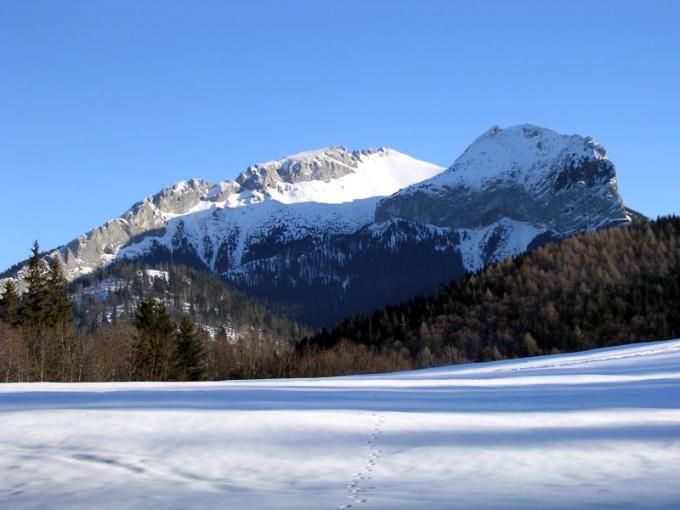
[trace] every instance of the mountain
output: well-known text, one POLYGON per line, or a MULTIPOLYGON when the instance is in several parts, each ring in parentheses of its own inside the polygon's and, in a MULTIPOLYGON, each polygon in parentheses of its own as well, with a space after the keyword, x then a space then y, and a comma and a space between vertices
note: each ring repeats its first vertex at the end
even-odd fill
POLYGON ((148 264, 179 263, 218 274, 247 293, 285 308, 292 317, 312 325, 330 324, 351 313, 363 312, 435 290, 441 283, 551 240, 606 226, 626 224, 631 220, 617 191, 614 167, 602 146, 587 137, 561 135, 545 128, 523 125, 503 130, 497 127, 480 136, 448 170, 387 148, 353 151, 337 146, 251 166, 236 179, 214 183, 195 179, 178 183, 142 200, 122 216, 82 236, 58 250, 70 278, 81 276, 117 260, 137 260, 148 264))
POLYGON ((387 195, 409 184, 433 175, 441 170, 437 166, 415 160, 398 152, 387 149, 351 152, 342 147, 334 147, 303 153, 279 160, 251 166, 236 179, 215 184, 197 179, 180 182, 136 204, 122 216, 76 239, 60 250, 70 277, 81 276, 114 259, 154 258, 183 259, 192 264, 231 277, 248 272, 248 263, 257 258, 254 252, 263 249, 264 242, 274 236, 277 242, 351 232, 372 220, 377 197, 387 195))
POLYGON ((562 238, 576 233, 613 225, 630 223, 632 217, 626 211, 617 189, 615 169, 602 146, 589 137, 561 135, 553 131, 530 125, 522 125, 503 130, 497 126, 483 134, 444 172, 424 182, 413 185, 380 202, 376 211, 376 222, 399 218, 415 223, 432 225, 462 232, 462 250, 467 270, 475 270, 505 255, 515 255, 538 241, 562 238))

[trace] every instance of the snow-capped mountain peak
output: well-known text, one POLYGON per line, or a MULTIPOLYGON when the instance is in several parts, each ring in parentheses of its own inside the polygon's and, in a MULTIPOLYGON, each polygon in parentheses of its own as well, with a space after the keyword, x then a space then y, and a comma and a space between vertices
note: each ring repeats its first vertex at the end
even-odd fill
POLYGON ((529 124, 523 124, 504 129, 497 125, 479 136, 451 166, 431 183, 451 186, 462 185, 471 188, 482 188, 495 181, 502 180, 510 180, 529 186, 539 186, 545 181, 546 175, 558 168, 562 168, 571 164, 576 165, 584 160, 607 160, 606 150, 591 138, 578 135, 564 135, 549 129, 529 124))
POLYGON ((250 166, 235 179, 221 181, 217 183, 195 178, 180 181, 135 204, 125 215, 135 214, 144 207, 152 210, 152 214, 166 219, 210 208, 239 207, 269 199, 285 204, 308 202, 336 204, 369 198, 389 196, 402 188, 429 178, 443 171, 443 167, 415 159, 391 148, 368 149, 359 151, 350 151, 340 145, 317 150, 303 152, 275 160, 250 166))
POLYGON ((234 181, 245 189, 263 192, 266 196, 286 204, 302 202, 341 203, 378 196, 387 196, 406 186, 429 178, 441 172, 442 168, 436 165, 418 160, 392 149, 386 148, 371 149, 359 151, 350 151, 340 146, 301 153, 281 159, 251 166, 234 181))

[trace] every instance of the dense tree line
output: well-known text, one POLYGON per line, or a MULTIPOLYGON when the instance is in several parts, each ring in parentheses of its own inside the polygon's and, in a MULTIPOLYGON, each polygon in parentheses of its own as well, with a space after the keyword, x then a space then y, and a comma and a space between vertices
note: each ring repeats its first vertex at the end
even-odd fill
POLYGON ((378 350, 393 349, 401 352, 418 366, 509 358, 580 350, 639 341, 680 337, 680 217, 665 217, 655 221, 583 234, 495 264, 481 271, 441 287, 433 297, 415 299, 368 315, 351 316, 329 331, 325 330, 300 342, 299 349, 329 347, 348 340, 378 350))
MULTIPOLYGON (((351 342, 343 342, 326 349, 311 348, 300 354, 290 342, 280 344, 248 330, 234 337, 221 332, 212 338, 184 317, 172 335, 167 323, 167 312, 162 312, 162 305, 156 302, 153 306, 155 317, 140 319, 139 323, 120 321, 114 324, 105 324, 92 331, 74 332, 75 347, 74 360, 79 369, 73 374, 64 374, 57 371, 45 372, 41 378, 38 369, 40 359, 31 348, 29 331, 0 320, 0 382, 53 381, 98 381, 102 382, 146 380, 215 380, 295 377, 313 377, 403 370, 412 368, 413 363, 399 352, 379 352, 351 342)), ((57 361, 49 355, 45 357, 51 365, 57 361)), ((50 346, 51 340, 48 335, 46 344, 50 346)))
POLYGON ((0 338, 5 371, 24 370, 31 364, 30 374, 25 375, 32 380, 75 380, 79 377, 80 367, 77 354, 77 336, 73 327, 73 313, 67 290, 67 283, 63 275, 61 261, 57 256, 44 261, 37 242, 33 244, 31 256, 27 264, 24 277, 27 287, 24 293, 20 294, 12 282, 7 283, 0 299, 0 317, 7 326, 0 333, 0 338), (16 336, 5 331, 10 328, 21 330, 23 341, 20 350, 15 340, 16 336))
POLYGON ((124 365, 124 370, 114 370, 114 376, 123 379, 164 380, 200 380, 208 378, 207 357, 203 343, 188 316, 184 316, 180 324, 176 325, 160 302, 151 298, 143 299, 138 307, 132 324, 135 328, 120 328, 113 339, 84 334, 75 327, 73 309, 60 258, 56 255, 45 259, 36 242, 22 278, 27 288, 21 295, 11 279, 6 285, 0 299, 0 366, 4 380, 33 381, 79 381, 86 378, 98 379, 97 372, 102 368, 99 364, 107 353, 112 357, 105 365, 111 367, 113 358, 124 365))

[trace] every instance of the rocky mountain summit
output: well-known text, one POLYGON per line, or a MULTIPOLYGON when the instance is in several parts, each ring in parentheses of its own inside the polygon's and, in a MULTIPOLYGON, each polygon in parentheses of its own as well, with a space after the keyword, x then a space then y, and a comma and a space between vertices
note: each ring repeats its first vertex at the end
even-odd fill
MULTIPOLYGON (((248 167, 236 179, 214 183, 196 179, 182 181, 134 205, 129 211, 56 250, 63 260, 70 279, 78 278, 115 260, 138 260, 148 263, 180 263, 215 273, 247 292, 279 306, 296 318, 313 325, 329 324, 350 313, 368 312, 387 303, 434 291, 439 284, 502 258, 515 255, 540 244, 588 230, 629 223, 630 219, 617 190, 615 170, 603 147, 588 137, 562 135, 530 124, 504 129, 494 127, 475 140, 448 170, 387 148, 353 151, 334 146, 248 167)), ((8 276, 20 275, 20 268, 8 276)))
POLYGON ((618 193, 614 165, 608 160, 606 150, 591 138, 574 135, 561 135, 553 131, 530 125, 522 125, 503 130, 497 126, 480 136, 447 170, 435 177, 402 190, 379 204, 376 213, 376 222, 395 217, 454 229, 483 227, 508 219, 540 226, 547 232, 559 237, 613 223, 629 221, 618 193))

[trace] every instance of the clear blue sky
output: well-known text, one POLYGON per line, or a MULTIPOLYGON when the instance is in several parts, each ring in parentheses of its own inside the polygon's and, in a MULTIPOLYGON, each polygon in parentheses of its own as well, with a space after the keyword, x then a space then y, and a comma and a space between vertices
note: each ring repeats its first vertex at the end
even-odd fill
POLYGON ((0 1, 0 181, 1 269, 27 256, 33 238, 45 248, 55 247, 125 211, 132 203, 182 178, 197 177, 214 180, 234 177, 249 164, 338 143, 356 149, 383 145, 448 166, 478 134, 497 123, 504 127, 528 121, 564 132, 591 135, 604 144, 617 167, 621 192, 627 204, 651 216, 680 211, 680 1, 504 1, 500 2, 410 1, 110 1, 0 1))

